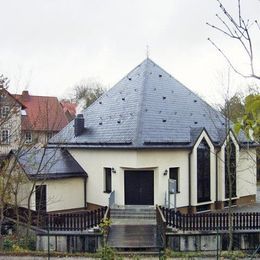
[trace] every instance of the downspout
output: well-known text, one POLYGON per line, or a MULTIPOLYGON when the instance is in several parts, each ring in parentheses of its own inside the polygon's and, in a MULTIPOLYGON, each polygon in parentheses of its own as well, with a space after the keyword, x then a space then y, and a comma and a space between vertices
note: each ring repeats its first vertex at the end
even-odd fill
POLYGON ((189 198, 188 213, 190 214, 192 213, 191 202, 191 156, 192 150, 191 150, 188 155, 188 175, 189 181, 188 179, 189 185, 189 198))
POLYGON ((218 205, 218 153, 216 150, 216 162, 215 166, 216 164, 216 170, 215 168, 216 172, 216 201, 218 205))
POLYGON ((87 193, 86 189, 87 181, 87 177, 88 176, 84 177, 84 209, 88 208, 87 207, 87 193))

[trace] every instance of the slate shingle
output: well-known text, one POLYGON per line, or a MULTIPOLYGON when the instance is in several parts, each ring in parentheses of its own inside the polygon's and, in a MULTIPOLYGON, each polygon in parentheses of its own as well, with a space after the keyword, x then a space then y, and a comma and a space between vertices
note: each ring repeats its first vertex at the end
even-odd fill
POLYGON ((73 121, 59 133, 50 140, 50 144, 61 143, 75 147, 81 146, 88 147, 115 147, 115 146, 136 148, 157 147, 175 147, 192 146, 194 141, 194 137, 191 130, 195 128, 200 129, 205 128, 210 136, 211 140, 215 143, 220 143, 224 137, 219 129, 225 129, 225 119, 222 114, 211 107, 204 101, 152 61, 151 59, 146 59, 113 87, 83 112, 85 120, 85 130, 83 134, 77 137, 74 136, 73 121))

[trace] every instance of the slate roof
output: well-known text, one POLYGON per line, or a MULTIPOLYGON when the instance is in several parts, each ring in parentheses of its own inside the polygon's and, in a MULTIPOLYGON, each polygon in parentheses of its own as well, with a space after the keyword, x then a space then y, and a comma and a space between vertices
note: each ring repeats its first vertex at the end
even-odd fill
POLYGON ((20 101, 26 108, 26 115, 22 117, 22 130, 35 131, 44 131, 57 132, 59 131, 68 124, 68 121, 61 105, 57 98, 58 97, 42 96, 38 96, 30 95, 28 91, 23 91, 22 95, 14 95, 16 99, 20 101))
MULTIPOLYGON (((121 147, 138 149, 147 148, 179 148, 192 147, 201 131, 205 129, 216 146, 221 144, 224 138, 222 133, 225 128, 225 119, 223 115, 217 111, 151 60, 146 59, 129 73, 112 88, 104 94, 95 102, 89 107, 83 111, 85 122, 85 131, 79 136, 75 137, 74 132, 74 123, 73 121, 49 141, 50 145, 61 144, 68 147, 83 147, 87 148, 96 147, 121 147)), ((243 141, 246 141, 242 135, 243 141)))
POLYGON ((56 179, 74 177, 87 177, 86 173, 83 169, 77 162, 69 153, 66 149, 54 149, 35 147, 33 147, 26 150, 19 151, 19 155, 17 151, 12 151, 13 154, 16 155, 18 161, 20 165, 29 178, 34 179, 56 179))

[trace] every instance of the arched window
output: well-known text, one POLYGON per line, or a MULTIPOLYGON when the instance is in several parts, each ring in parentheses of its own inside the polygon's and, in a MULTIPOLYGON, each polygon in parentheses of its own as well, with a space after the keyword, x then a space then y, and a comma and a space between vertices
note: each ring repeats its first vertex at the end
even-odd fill
POLYGON ((210 201, 210 148, 205 139, 203 139, 199 145, 197 149, 197 201, 199 202, 203 202, 210 201))
POLYGON ((225 197, 228 198, 231 194, 231 199, 232 197, 236 197, 236 148, 231 138, 227 141, 227 143, 225 149, 225 197), (231 185, 229 184, 230 182, 231 180, 231 185))

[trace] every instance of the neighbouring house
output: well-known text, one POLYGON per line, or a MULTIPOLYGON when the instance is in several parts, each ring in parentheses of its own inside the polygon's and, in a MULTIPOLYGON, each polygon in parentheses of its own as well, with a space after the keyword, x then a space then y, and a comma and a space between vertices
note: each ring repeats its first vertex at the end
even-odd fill
POLYGON ((86 198, 86 188, 87 174, 66 150, 62 149, 52 149, 31 147, 33 148, 23 149, 18 151, 12 150, 9 155, 11 159, 8 167, 12 176, 19 176, 19 178, 14 178, 12 192, 17 195, 17 200, 16 202, 18 206, 28 208, 28 201, 30 206, 30 209, 45 212, 76 209, 83 209, 87 207, 86 198))
POLYGON ((23 91, 21 95, 13 95, 26 107, 25 112, 26 112, 22 117, 22 135, 24 136, 26 144, 32 144, 37 143, 46 144, 51 137, 57 133, 64 127, 68 124, 68 120, 59 101, 58 101, 57 97, 45 96, 40 96, 30 95, 28 90, 23 91))
POLYGON ((76 114, 77 105, 76 103, 64 100, 65 101, 61 101, 60 103, 62 107, 66 117, 67 117, 68 122, 70 122, 75 118, 76 114))
MULTIPOLYGON (((256 167, 255 163, 256 149, 255 144, 247 140, 242 133, 236 138, 225 117, 148 58, 130 72, 112 88, 100 97, 96 102, 86 109, 49 141, 49 147, 64 147, 88 174, 86 186, 86 197, 88 203, 99 205, 108 205, 108 201, 117 205, 163 205, 168 204, 168 188, 169 178, 177 181, 177 208, 182 212, 196 212, 226 207, 229 194, 232 198, 232 203, 239 205, 253 203, 256 197, 256 167), (231 173, 231 189, 229 189, 228 171, 231 173)), ((70 190, 78 190, 71 182, 70 190)), ((173 208, 173 199, 171 194, 169 203, 173 208)), ((83 197, 77 196, 78 201, 83 197)))
POLYGON ((11 94, 4 88, 0 86, 0 154, 1 160, 9 153, 11 149, 16 149, 20 146, 21 126, 21 117, 25 112, 25 108, 24 104, 19 101, 15 96, 11 94))

